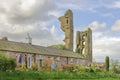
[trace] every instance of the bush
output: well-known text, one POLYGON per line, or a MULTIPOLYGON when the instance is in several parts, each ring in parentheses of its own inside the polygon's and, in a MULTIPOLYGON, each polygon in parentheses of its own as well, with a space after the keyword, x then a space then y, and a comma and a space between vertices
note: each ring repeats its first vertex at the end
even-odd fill
POLYGON ((78 65, 74 66, 66 65, 68 66, 65 66, 63 70, 65 71, 76 72, 102 72, 103 70, 95 66, 76 66, 78 65))
POLYGON ((47 70, 50 71, 51 69, 52 60, 46 59, 45 58, 43 63, 44 65, 42 67, 43 70, 47 70))
POLYGON ((100 68, 96 66, 90 66, 92 65, 86 66, 82 66, 74 65, 76 66, 71 65, 67 65, 63 67, 63 71, 76 72, 102 72, 104 71, 100 68))
POLYGON ((31 66, 31 69, 34 70, 38 70, 38 65, 37 64, 33 62, 31 66))
POLYGON ((66 71, 73 72, 74 68, 72 65, 67 65, 63 67, 63 71, 66 71))
POLYGON ((116 60, 117 61, 111 60, 111 65, 112 71, 116 73, 120 73, 120 66, 118 61, 116 60))
POLYGON ((24 70, 26 70, 26 64, 24 63, 22 63, 21 69, 24 70))
POLYGON ((87 70, 85 66, 79 66, 78 70, 81 72, 86 72, 87 70))
POLYGON ((105 61, 105 65, 106 71, 109 71, 109 56, 106 56, 105 61))
POLYGON ((82 72, 86 72, 87 70, 88 69, 84 66, 76 66, 78 65, 74 66, 73 70, 74 68, 74 71, 82 72))
POLYGON ((6 69, 11 70, 15 70, 16 66, 15 59, 9 58, 8 61, 8 65, 7 63, 8 68, 6 69))
POLYGON ((0 71, 13 70, 15 70, 16 66, 15 60, 6 56, 6 55, 3 54, 5 53, 0 53, 0 71))
POLYGON ((96 68, 95 71, 96 72, 103 72, 104 70, 100 68, 96 68))

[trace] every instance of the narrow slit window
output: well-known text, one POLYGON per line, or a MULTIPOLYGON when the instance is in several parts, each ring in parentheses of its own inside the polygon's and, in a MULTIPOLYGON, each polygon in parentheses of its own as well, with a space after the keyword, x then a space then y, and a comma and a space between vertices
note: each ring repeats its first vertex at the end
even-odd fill
POLYGON ((85 54, 85 48, 82 49, 82 54, 85 54))
POLYGON ((68 19, 67 17, 66 22, 68 25, 68 19))
POLYGON ((66 24, 70 23, 69 22, 69 18, 67 16, 66 18, 66 24))

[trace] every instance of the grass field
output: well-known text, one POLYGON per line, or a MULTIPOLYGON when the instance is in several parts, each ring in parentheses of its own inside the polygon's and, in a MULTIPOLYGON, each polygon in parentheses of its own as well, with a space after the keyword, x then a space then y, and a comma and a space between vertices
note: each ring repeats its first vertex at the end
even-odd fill
POLYGON ((55 71, 32 71, 28 70, 30 71, 22 71, 6 72, 0 72, 0 80, 47 80, 45 79, 50 80, 57 80, 55 79, 59 80, 57 79, 62 80, 120 80, 120 74, 118 74, 111 72, 91 72, 93 73, 89 72, 71 72, 55 71))

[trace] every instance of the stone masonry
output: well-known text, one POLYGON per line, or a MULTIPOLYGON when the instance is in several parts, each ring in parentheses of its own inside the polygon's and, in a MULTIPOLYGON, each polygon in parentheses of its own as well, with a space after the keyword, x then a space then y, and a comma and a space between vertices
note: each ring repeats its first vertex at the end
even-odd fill
POLYGON ((76 39, 76 52, 81 54, 82 55, 83 55, 87 58, 89 62, 92 62, 92 32, 90 28, 88 28, 88 30, 82 32, 78 31, 77 30, 76 39))
POLYGON ((73 38, 74 40, 73 33, 73 14, 71 10, 67 10, 65 14, 59 18, 59 19, 61 23, 61 28, 65 33, 65 40, 64 38, 65 45, 68 50, 62 50, 46 47, 30 44, 20 42, 8 41, 0 40, 0 52, 4 54, 6 54, 10 57, 14 58, 16 60, 17 66, 17 67, 21 67, 23 63, 26 65, 26 68, 30 68, 32 67, 32 63, 36 63, 40 69, 44 68, 47 63, 47 67, 52 68, 53 64, 56 64, 57 68, 63 68, 68 65, 72 65, 85 66, 90 62, 91 64, 92 60, 92 31, 89 27, 86 31, 77 31, 76 38, 76 52, 77 53, 73 52, 73 38), (84 57, 82 56, 80 55, 84 55, 84 57), (68 51, 69 50, 71 51, 68 51))
POLYGON ((65 40, 64 38, 65 45, 67 49, 73 51, 73 14, 71 10, 67 10, 65 14, 64 15, 64 16, 59 17, 59 21, 61 22, 61 28, 65 33, 65 40))

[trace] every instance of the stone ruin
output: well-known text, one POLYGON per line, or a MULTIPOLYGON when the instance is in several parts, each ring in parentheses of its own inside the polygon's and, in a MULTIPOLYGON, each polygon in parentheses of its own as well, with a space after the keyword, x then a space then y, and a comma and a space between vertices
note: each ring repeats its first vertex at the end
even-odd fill
POLYGON ((76 52, 82 55, 84 55, 84 57, 86 57, 91 63, 92 61, 92 31, 89 27, 88 30, 81 32, 83 31, 77 31, 76 36, 76 52))
POLYGON ((59 20, 61 23, 61 28, 65 33, 65 40, 64 38, 65 45, 67 49, 73 51, 73 14, 71 10, 67 10, 65 14, 63 15, 65 16, 61 16, 59 19, 59 20))
MULTIPOLYGON (((85 55, 83 56, 87 58, 85 59, 88 59, 91 63, 92 61, 92 31, 89 27, 86 31, 77 31, 76 36, 76 53, 79 53, 81 55, 85 55)), ((67 49, 73 51, 73 38, 74 40, 73 33, 74 33, 73 30, 74 32, 73 28, 74 30, 73 25, 73 14, 71 10, 67 10, 65 14, 64 15, 64 16, 59 17, 59 21, 61 22, 61 28, 65 33, 65 40, 64 38, 65 45, 67 49)))

